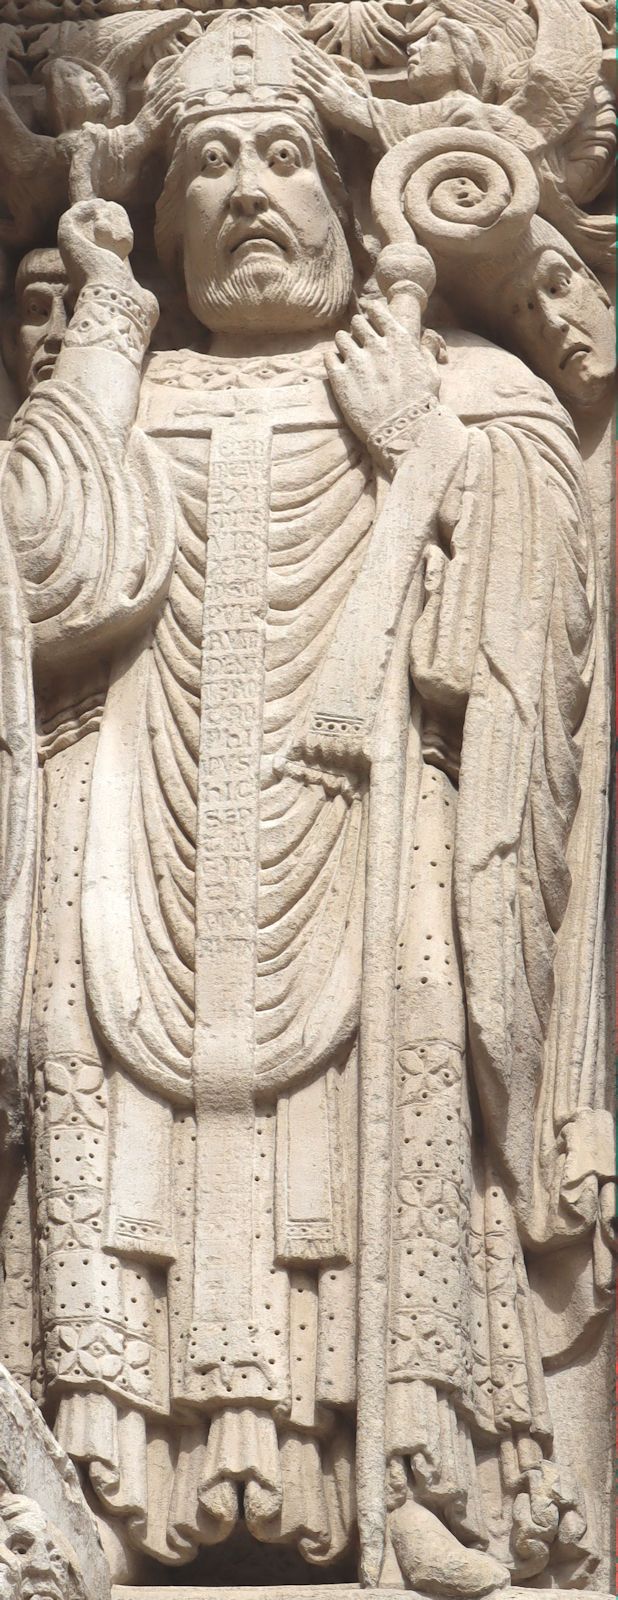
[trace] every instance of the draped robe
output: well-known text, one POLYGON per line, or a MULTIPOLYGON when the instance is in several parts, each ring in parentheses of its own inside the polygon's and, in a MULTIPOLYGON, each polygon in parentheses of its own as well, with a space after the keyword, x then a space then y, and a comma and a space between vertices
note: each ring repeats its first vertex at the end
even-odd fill
MULTIPOLYGON (((2 482, 3 509, 21 563, 41 669, 65 682, 111 667, 102 717, 55 715, 48 751, 37 971, 32 1034, 41 1336, 39 1382, 65 1449, 85 1464, 102 1506, 125 1521, 132 1543, 169 1562, 186 1560, 234 1526, 242 1481, 246 1523, 259 1538, 295 1542, 309 1561, 328 1562, 345 1548, 354 1527, 357 1130, 357 1040, 361 985, 368 782, 346 787, 310 772, 302 784, 282 757, 301 726, 369 548, 384 486, 338 415, 317 357, 226 363, 182 353, 150 358, 133 427, 89 417, 62 377, 43 386, 18 421, 2 482)), ((554 398, 514 357, 455 338, 441 391, 461 427, 461 464, 450 504, 436 496, 421 609, 410 641, 412 690, 399 909, 387 1438, 392 1504, 414 1488, 465 1540, 492 1547, 519 1573, 541 1570, 567 1510, 570 1555, 587 1523, 576 1489, 547 1487, 552 1434, 521 1240, 548 1246, 558 1235, 591 1236, 591 1208, 560 1210, 559 1131, 599 1105, 581 1064, 595 1041, 579 1039, 557 1128, 549 1022, 556 939, 568 914, 569 880, 554 869, 577 819, 577 848, 590 866, 577 926, 589 935, 598 911, 604 813, 600 793, 604 664, 597 650, 594 563, 583 475, 570 422, 554 398), (483 1480, 498 1471, 504 1515, 497 1531, 483 1510, 483 1480), (531 902, 545 948, 529 962, 531 902), (480 1096, 485 1138, 469 1105, 480 1096), (510 1063, 514 1015, 522 1043, 510 1063), (540 725, 554 760, 538 753, 540 725)), ((589 963, 569 1003, 589 1015, 595 938, 589 963)), ((383 616, 367 618, 367 659, 375 659, 383 616)))

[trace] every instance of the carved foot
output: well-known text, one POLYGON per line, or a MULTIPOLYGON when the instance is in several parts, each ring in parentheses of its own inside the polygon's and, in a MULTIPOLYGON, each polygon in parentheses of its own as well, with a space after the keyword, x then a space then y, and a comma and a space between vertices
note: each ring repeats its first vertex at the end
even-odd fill
POLYGON ((461 1600, 471 1600, 507 1585, 511 1581, 508 1569, 486 1554, 463 1546, 459 1541, 432 1512, 410 1499, 390 1516, 390 1532, 397 1561, 408 1584, 413 1588, 431 1595, 456 1596, 461 1600))

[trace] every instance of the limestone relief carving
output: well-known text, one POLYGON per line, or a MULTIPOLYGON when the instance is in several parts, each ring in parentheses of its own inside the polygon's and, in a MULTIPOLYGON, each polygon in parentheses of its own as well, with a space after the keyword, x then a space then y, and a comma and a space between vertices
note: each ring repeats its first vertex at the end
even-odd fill
POLYGON ((110 1600, 109 1571, 97 1538, 95 1523, 84 1502, 74 1468, 48 1430, 36 1406, 18 1386, 4 1368, 0 1368, 0 1593, 2 1600, 92 1600, 110 1600))
MULTIPOLYGON (((610 295, 612 124, 607 7, 592 0, 372 0, 258 7, 5 0, 0 31, 0 170, 5 438, 0 448, 0 539, 2 543, 0 1072, 4 1158, 0 1355, 76 1468, 114 1583, 146 1586, 171 1567, 206 1586, 244 1538, 273 1584, 282 1550, 305 1580, 473 1598, 513 1585, 608 1590, 607 1367, 612 1278, 614 1141, 607 1059, 604 946, 609 763, 608 442, 615 341, 610 295)), ((106 1600, 36 1485, 11 1482, 0 1459, 0 1585, 12 1596, 106 1600)))

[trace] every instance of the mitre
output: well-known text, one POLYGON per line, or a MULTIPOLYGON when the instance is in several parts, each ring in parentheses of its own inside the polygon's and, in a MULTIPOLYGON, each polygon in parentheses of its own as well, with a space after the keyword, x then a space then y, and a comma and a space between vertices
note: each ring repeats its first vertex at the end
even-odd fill
MULTIPOLYGON (((173 145, 183 128, 210 115, 224 111, 236 114, 254 110, 292 110, 307 127, 312 136, 324 139, 323 128, 312 101, 297 87, 295 62, 300 52, 307 50, 307 45, 287 23, 261 10, 253 13, 228 11, 213 22, 198 40, 189 45, 173 69, 175 93, 170 78, 166 80, 172 90, 170 123, 167 129, 173 145)), ((155 79, 153 93, 161 80, 155 79)))

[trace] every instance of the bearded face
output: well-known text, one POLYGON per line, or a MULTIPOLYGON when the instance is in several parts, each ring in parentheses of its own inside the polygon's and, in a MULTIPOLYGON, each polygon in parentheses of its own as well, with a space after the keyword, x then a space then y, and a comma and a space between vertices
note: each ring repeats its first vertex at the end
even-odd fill
POLYGON ((292 115, 263 112, 209 121, 194 133, 188 154, 192 175, 186 193, 184 224, 184 273, 190 310, 213 332, 305 332, 333 326, 345 311, 352 289, 352 265, 343 229, 323 184, 310 137, 292 115))
POLYGON ((0 1576, 0 1600, 85 1600, 85 1590, 76 1569, 75 1558, 59 1531, 50 1524, 39 1506, 22 1495, 4 1495, 0 1508, 0 1561, 2 1569, 0 1576))

